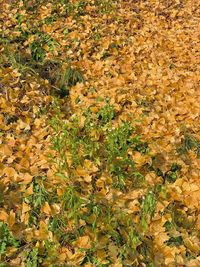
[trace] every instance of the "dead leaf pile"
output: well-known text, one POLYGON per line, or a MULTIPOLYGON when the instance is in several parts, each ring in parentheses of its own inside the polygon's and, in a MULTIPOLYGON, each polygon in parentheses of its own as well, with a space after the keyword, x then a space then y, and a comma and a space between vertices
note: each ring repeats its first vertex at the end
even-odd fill
POLYGON ((0 266, 109 266, 113 267, 132 266, 146 266, 195 267, 200 265, 200 106, 200 89, 199 85, 200 69, 199 8, 198 1, 186 0, 157 1, 105 0, 35 1, 37 0, 15 1, 0 0, 0 105, 0 266))

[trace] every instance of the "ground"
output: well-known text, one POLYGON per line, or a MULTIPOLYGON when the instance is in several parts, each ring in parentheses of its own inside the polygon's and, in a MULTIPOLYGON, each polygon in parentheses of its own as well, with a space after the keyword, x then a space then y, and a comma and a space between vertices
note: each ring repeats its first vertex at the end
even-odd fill
POLYGON ((200 94, 199 79, 200 75, 199 10, 198 1, 184 0, 159 1, 131 0, 59 0, 55 1, 37 0, 0 0, 0 106, 0 266, 44 266, 127 267, 131 266, 154 267, 200 267, 200 123, 200 94))

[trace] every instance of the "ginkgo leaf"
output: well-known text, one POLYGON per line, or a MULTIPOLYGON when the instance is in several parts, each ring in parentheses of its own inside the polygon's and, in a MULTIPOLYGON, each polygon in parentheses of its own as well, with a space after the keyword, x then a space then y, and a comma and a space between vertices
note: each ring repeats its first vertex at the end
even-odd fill
POLYGON ((90 240, 89 236, 82 236, 80 237, 76 240, 74 244, 78 246, 77 247, 85 249, 87 249, 91 248, 90 240))

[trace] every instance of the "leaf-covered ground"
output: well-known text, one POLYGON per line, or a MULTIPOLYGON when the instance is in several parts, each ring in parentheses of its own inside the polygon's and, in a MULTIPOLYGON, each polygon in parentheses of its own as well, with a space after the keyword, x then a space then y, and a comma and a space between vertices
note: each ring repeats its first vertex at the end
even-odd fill
POLYGON ((47 1, 43 0, 0 0, 0 171, 0 266, 24 266, 31 267, 44 266, 127 267, 131 266, 152 267, 200 267, 200 104, 200 94, 199 79, 200 75, 199 2, 190 0, 137 0, 68 0, 47 1))

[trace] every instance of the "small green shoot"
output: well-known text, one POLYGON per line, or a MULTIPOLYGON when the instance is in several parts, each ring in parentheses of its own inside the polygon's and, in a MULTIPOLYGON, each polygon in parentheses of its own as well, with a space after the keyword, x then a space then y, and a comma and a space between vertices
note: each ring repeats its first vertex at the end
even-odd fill
POLYGON ((156 207, 156 203, 157 203, 155 194, 151 191, 149 191, 145 197, 142 203, 142 210, 141 221, 141 225, 144 231, 147 229, 148 223, 147 225, 148 218, 152 219, 154 215, 156 207))

